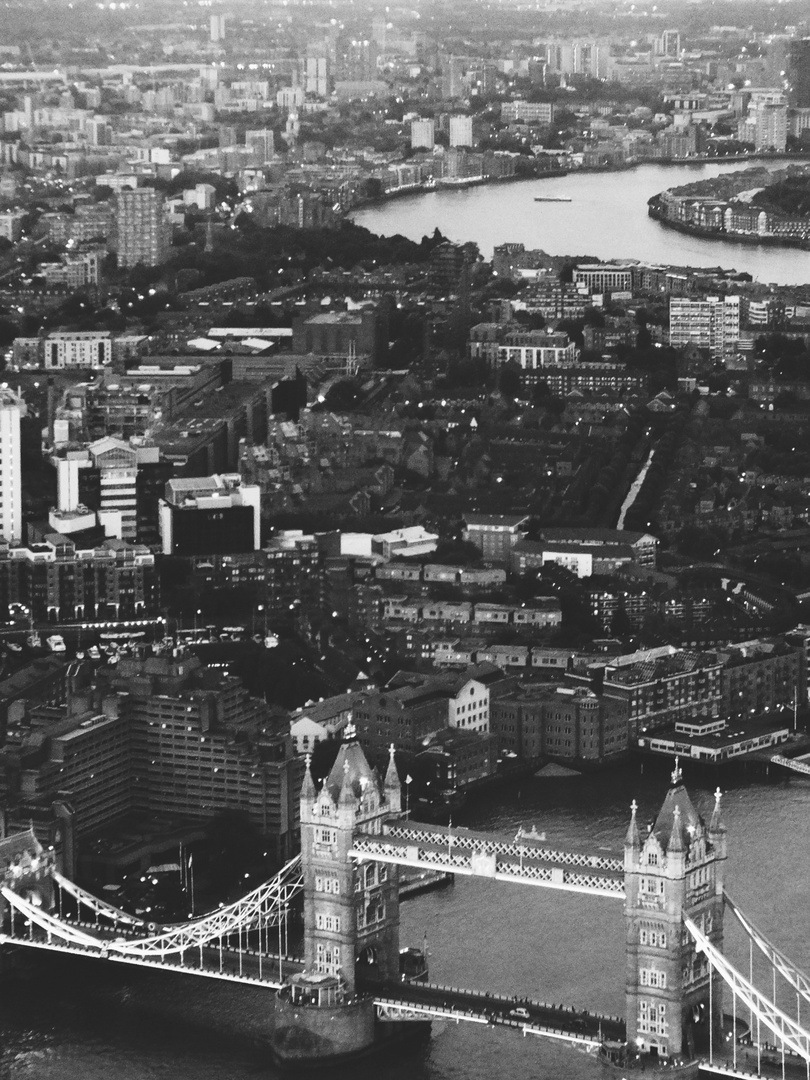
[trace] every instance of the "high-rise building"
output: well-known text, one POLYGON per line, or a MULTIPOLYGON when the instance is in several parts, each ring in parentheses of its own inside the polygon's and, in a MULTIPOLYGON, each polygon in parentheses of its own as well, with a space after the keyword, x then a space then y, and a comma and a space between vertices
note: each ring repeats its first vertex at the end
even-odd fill
POLYGON ((468 147, 473 145, 473 132, 472 117, 460 115, 455 116, 451 116, 449 122, 449 145, 452 147, 468 147))
POLYGON ((435 142, 435 123, 433 119, 422 119, 412 120, 411 127, 411 147, 414 149, 432 149, 435 142))
POLYGON ((659 55, 667 57, 676 58, 680 56, 681 48, 681 43, 679 30, 666 30, 662 33, 658 43, 658 50, 659 55))
POLYGON ((96 117, 86 122, 85 129, 90 144, 95 146, 110 145, 112 141, 112 129, 108 122, 102 117, 96 117))
POLYGON ((791 104, 798 108, 810 108, 810 38, 796 39, 790 43, 788 69, 791 104))
POLYGON ((326 56, 318 57, 314 56, 306 58, 304 76, 305 82, 304 87, 306 94, 321 97, 326 97, 329 90, 329 62, 326 56))
POLYGON ((217 43, 224 40, 226 31, 226 16, 222 14, 212 14, 210 17, 210 42, 217 43))
POLYGON ((766 150, 785 151, 786 145, 788 124, 787 119, 787 104, 764 103, 757 106, 754 112, 755 130, 755 150, 766 150))
POLYGON ((670 344, 677 347, 691 345, 709 349, 713 356, 721 356, 736 347, 740 334, 740 296, 730 296, 725 298, 709 297, 703 300, 693 300, 677 297, 670 298, 670 344))
POLYGON ((252 157, 251 164, 259 166, 272 160, 275 152, 274 141, 274 131, 270 128, 263 129, 245 130, 245 144, 252 157))
POLYGON ((168 244, 167 226, 164 220, 164 200, 162 194, 153 188, 140 188, 133 190, 121 191, 118 196, 117 222, 118 232, 118 263, 121 268, 130 268, 140 264, 147 266, 157 266, 166 259, 168 244))
POLYGON ((5 388, 0 391, 0 536, 8 541, 18 540, 22 539, 21 451, 20 432, 20 417, 25 414, 25 405, 22 398, 9 389, 5 388))
POLYGON ((465 81, 466 63, 464 57, 451 57, 446 58, 444 66, 444 74, 442 84, 442 96, 448 99, 463 97, 466 89, 465 81))

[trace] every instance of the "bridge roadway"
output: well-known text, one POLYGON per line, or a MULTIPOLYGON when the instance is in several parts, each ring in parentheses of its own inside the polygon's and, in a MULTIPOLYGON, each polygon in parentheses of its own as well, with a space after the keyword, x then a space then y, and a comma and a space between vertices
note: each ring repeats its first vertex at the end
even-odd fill
POLYGON ((428 870, 439 870, 456 874, 487 877, 502 881, 521 882, 536 886, 624 899, 623 858, 606 852, 594 852, 581 849, 558 849, 541 838, 526 834, 513 838, 500 838, 491 834, 413 822, 396 817, 383 823, 382 834, 355 833, 350 854, 359 861, 379 861, 428 870))
MULTIPOLYGON (((75 943, 60 940, 54 935, 50 937, 38 927, 27 927, 27 933, 0 933, 0 944, 9 944, 126 964, 163 970, 175 970, 182 973, 255 985, 261 985, 270 989, 279 989, 287 976, 304 968, 301 959, 264 950, 260 952, 248 939, 243 948, 224 941, 221 950, 217 944, 187 949, 183 952, 170 952, 150 958, 125 956, 106 950, 106 943, 116 938, 137 939, 137 934, 70 919, 69 924, 99 938, 98 950, 75 943)), ((256 939, 254 930, 249 937, 256 939)))
POLYGON ((561 1004, 557 1005, 521 998, 418 982, 402 983, 393 982, 365 988, 373 994, 380 1014, 385 1018, 444 1019, 507 1026, 521 1030, 526 1034, 550 1037, 592 1048, 598 1047, 603 1039, 624 1040, 626 1032, 625 1021, 618 1017, 598 1015, 561 1004))
POLYGON ((782 755, 772 755, 770 760, 774 763, 780 765, 798 773, 806 775, 810 775, 810 754, 801 755, 795 758, 788 758, 782 755))

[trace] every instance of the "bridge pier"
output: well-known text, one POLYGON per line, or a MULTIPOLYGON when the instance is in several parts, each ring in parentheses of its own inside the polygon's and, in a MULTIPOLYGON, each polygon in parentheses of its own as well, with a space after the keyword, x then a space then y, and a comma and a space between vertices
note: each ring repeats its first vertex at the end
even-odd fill
POLYGON ((288 985, 278 992, 275 1002, 272 1046, 275 1057, 285 1065, 316 1063, 326 1066, 368 1051, 375 1043, 375 1009, 372 997, 354 997, 343 992, 338 978, 305 972, 290 979, 288 985))

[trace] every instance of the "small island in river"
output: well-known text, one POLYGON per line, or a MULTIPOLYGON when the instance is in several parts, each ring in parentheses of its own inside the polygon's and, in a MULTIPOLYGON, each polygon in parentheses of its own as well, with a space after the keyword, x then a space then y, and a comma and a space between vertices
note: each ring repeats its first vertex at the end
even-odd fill
POLYGON ((792 165, 779 171, 771 171, 762 167, 722 176, 663 191, 652 197, 648 203, 650 216, 668 226, 704 237, 789 246, 810 247, 810 165, 792 165))

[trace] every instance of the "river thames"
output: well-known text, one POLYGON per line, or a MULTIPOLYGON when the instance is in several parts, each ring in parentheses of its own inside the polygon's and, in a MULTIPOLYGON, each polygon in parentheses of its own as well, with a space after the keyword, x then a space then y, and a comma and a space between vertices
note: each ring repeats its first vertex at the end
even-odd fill
MULTIPOLYGON (((460 879, 450 888, 407 901, 402 907, 402 944, 421 945, 426 934, 433 981, 524 995, 555 1003, 571 1003, 601 1013, 623 1014, 624 932, 621 900, 580 896, 526 886, 460 879)), ((144 1017, 136 1006, 138 972, 116 969, 120 983, 114 993, 99 993, 93 962, 82 962, 69 977, 0 980, 0 1075, 6 1080, 236 1080, 277 1075, 263 1054, 212 1032, 144 1017)), ((810 938, 805 925, 810 897, 810 779, 794 777, 769 784, 753 784, 738 776, 722 800, 729 843, 727 890, 752 920, 803 969, 810 969, 810 938)), ((513 836, 519 825, 545 831, 550 842, 621 851, 632 797, 639 799, 641 823, 653 817, 667 789, 667 763, 641 771, 637 763, 599 776, 570 779, 532 779, 484 799, 461 815, 460 823, 513 836)), ((601 1071, 593 1057, 513 1032, 474 1025, 436 1024, 430 1041, 411 1053, 365 1062, 337 1074, 359 1080, 488 1080, 506 1075, 511 1080, 597 1080, 601 1071)), ((710 814, 717 775, 685 773, 686 783, 699 809, 710 814)), ((727 913, 727 950, 740 967, 747 967, 748 955, 727 913)), ((216 995, 217 983, 203 980, 206 994, 216 995)))
MULTIPOLYGON (((562 177, 481 186, 452 191, 444 190, 393 199, 356 213, 353 220, 376 233, 386 235, 401 234, 417 241, 437 227, 453 242, 475 241, 486 259, 491 257, 493 246, 506 242, 521 242, 528 248, 540 248, 553 255, 590 255, 602 260, 631 259, 655 264, 721 266, 751 273, 758 281, 800 285, 810 281, 810 251, 724 241, 712 241, 674 231, 648 218, 647 200, 663 189, 762 164, 747 162, 674 166, 646 165, 620 172, 574 172, 562 177), (535 203, 535 195, 570 197, 571 203, 535 203)), ((769 169, 785 168, 786 161, 767 162, 769 169)))

